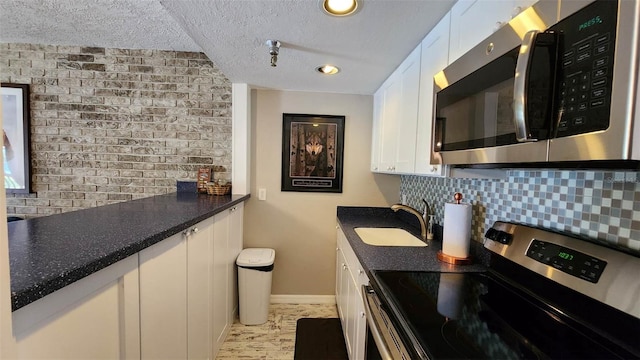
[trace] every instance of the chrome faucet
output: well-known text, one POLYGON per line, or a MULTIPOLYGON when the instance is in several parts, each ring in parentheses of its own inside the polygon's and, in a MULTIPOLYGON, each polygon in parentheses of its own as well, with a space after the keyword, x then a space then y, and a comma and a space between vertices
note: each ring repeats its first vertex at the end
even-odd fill
POLYGON ((391 208, 395 213, 399 210, 403 210, 408 212, 416 216, 418 219, 420 223, 421 229, 421 236, 423 240, 427 240, 427 229, 424 217, 423 216, 419 211, 407 205, 399 204, 395 204, 391 206, 391 208))

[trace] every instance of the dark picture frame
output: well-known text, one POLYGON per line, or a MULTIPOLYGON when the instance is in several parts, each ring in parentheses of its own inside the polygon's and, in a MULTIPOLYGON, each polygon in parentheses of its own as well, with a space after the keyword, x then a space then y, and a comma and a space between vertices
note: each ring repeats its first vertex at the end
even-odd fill
POLYGON ((30 141, 29 135, 30 131, 30 108, 29 104, 30 94, 30 89, 28 84, 1 83, 3 136, 3 161, 5 177, 4 181, 6 193, 31 193, 30 141))
POLYGON ((283 113, 282 169, 281 191, 342 193, 344 145, 344 134, 345 116, 283 113))

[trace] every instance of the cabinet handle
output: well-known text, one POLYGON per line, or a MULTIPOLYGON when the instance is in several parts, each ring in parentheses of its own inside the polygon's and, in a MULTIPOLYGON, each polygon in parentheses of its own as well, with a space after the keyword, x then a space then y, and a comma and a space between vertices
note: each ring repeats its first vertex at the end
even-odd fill
POLYGON ((200 230, 196 227, 195 227, 191 229, 192 234, 193 233, 196 233, 200 230))
POLYGON ((183 237, 184 235, 185 237, 190 235, 190 231, 189 229, 182 232, 183 237))
POLYGON ((343 263, 342 266, 343 270, 346 270, 347 269, 347 265, 343 263))
POLYGON ((360 317, 363 318, 367 315, 363 312, 360 312, 360 317))
POLYGON ((341 249, 338 247, 337 246, 336 251, 339 251, 341 249))
POLYGON ((435 166, 434 165, 431 169, 431 172, 435 172, 433 173, 437 172, 438 168, 435 166))
POLYGON ((358 274, 361 275, 363 274, 363 270, 362 269, 358 269, 358 274))
POLYGON ((235 212, 237 209, 237 207, 233 206, 235 207, 230 208, 229 211, 231 212, 235 212))

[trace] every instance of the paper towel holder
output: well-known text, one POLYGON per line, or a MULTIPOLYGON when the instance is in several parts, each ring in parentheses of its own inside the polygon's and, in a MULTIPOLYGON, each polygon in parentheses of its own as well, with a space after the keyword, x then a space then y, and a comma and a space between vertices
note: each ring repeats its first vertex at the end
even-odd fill
POLYGON ((440 250, 437 253, 437 259, 440 261, 451 264, 456 265, 467 265, 472 263, 472 259, 471 256, 465 258, 461 258, 445 254, 440 250))
MULTIPOLYGON (((455 265, 464 265, 471 264, 472 260, 471 256, 463 258, 448 255, 439 250, 437 253, 437 259, 443 262, 455 265)), ((459 192, 454 193, 454 199, 456 204, 461 204, 461 199, 462 201, 463 195, 459 192)))

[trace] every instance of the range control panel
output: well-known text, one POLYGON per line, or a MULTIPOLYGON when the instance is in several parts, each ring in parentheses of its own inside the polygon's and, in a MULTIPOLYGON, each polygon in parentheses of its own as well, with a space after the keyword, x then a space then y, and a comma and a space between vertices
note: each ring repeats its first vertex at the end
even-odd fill
MULTIPOLYGON (((527 271, 537 274, 549 280, 590 297, 640 319, 640 301, 633 301, 629 299, 637 299, 640 289, 638 278, 640 271, 640 251, 620 248, 610 246, 606 241, 514 222, 496 221, 484 237, 484 248, 490 252, 491 259, 490 270, 501 271, 501 260, 505 259, 521 266, 524 274, 528 275, 527 271)), ((503 274, 517 281, 518 274, 503 274)))
POLYGON ((597 283, 608 262, 575 250, 549 242, 533 239, 526 252, 526 256, 571 275, 593 283, 597 283))

